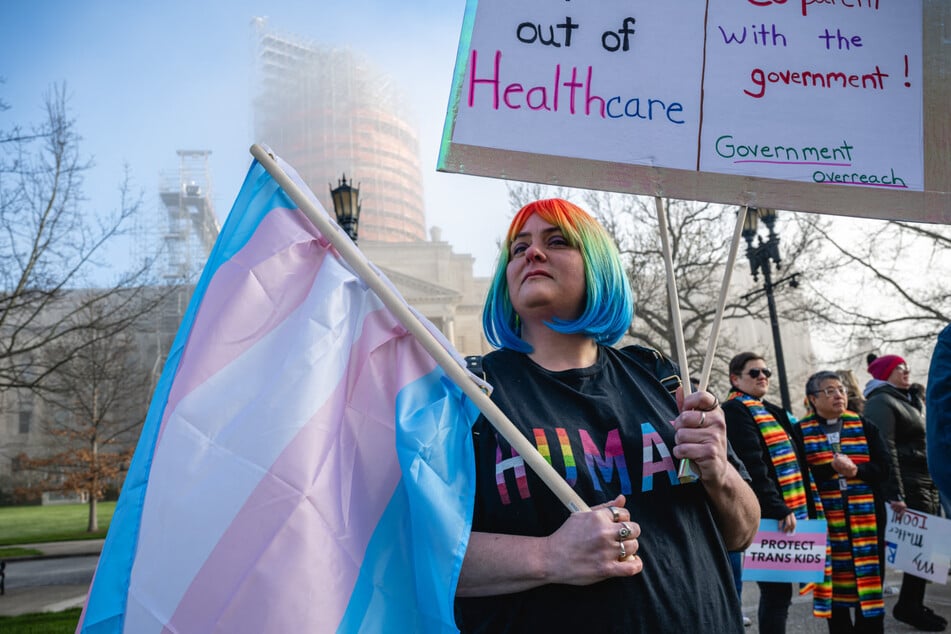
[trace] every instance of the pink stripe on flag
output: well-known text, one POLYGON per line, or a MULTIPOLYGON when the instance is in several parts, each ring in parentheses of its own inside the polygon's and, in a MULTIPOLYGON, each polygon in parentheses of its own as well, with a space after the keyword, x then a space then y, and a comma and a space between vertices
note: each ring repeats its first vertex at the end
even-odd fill
POLYGON ((351 350, 348 372, 324 405, 282 453, 243 506, 187 590, 165 630, 169 632, 298 632, 317 622, 332 630, 339 624, 357 578, 366 547, 401 475, 395 449, 395 397, 402 387, 434 370, 435 362, 385 309, 367 314, 363 331, 351 350))
POLYGON ((245 246, 219 268, 210 282, 197 314, 164 410, 162 429, 182 398, 246 351, 278 325, 301 304, 308 295, 327 251, 317 243, 323 239, 300 211, 281 208, 272 210, 262 221, 245 246), (248 311, 248 305, 267 306, 268 310, 248 311))

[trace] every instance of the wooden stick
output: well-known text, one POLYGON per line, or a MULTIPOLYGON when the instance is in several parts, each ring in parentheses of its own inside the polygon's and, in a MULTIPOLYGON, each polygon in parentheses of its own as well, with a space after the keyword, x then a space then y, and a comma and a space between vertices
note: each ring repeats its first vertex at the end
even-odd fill
POLYGON ((709 379, 716 350, 727 294, 730 286, 732 274, 748 209, 745 205, 737 214, 735 229, 721 286, 717 307, 700 379, 700 390, 706 390, 709 384, 709 379))
MULTIPOLYGON (((662 198, 654 196, 667 280, 668 296, 671 314, 671 327, 674 332, 677 358, 680 369, 682 386, 685 396, 693 391, 690 381, 678 295, 669 240, 669 231, 662 198)), ((681 482, 691 482, 697 480, 697 475, 693 470, 689 460, 685 458, 680 461, 678 468, 678 477, 681 482)))
POLYGON ((391 312, 420 343, 446 373, 472 401, 498 431, 567 508, 573 512, 591 510, 580 497, 472 379, 468 373, 420 321, 403 299, 393 292, 370 264, 365 256, 336 223, 332 222, 324 210, 319 209, 264 148, 256 144, 251 146, 250 152, 260 163, 363 281, 371 288, 391 312))

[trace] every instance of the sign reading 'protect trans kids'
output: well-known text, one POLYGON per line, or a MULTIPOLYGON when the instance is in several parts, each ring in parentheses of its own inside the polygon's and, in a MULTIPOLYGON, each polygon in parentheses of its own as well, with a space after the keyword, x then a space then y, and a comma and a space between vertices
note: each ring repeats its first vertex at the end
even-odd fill
MULTIPOLYGON (((730 202, 763 204, 757 194, 781 191, 784 183, 827 186, 818 196, 810 189, 787 189, 788 198, 804 198, 804 210, 849 213, 836 207, 841 191, 928 192, 926 163, 923 19, 928 0, 468 0, 439 165, 441 170, 610 190, 730 202)), ((921 209, 921 199, 907 206, 921 209)))
POLYGON ((761 520, 759 530, 750 546, 744 553, 742 580, 747 581, 796 582, 806 583, 823 581, 827 556, 827 525, 825 520, 799 520, 794 534, 787 534, 779 529, 778 520, 761 520))

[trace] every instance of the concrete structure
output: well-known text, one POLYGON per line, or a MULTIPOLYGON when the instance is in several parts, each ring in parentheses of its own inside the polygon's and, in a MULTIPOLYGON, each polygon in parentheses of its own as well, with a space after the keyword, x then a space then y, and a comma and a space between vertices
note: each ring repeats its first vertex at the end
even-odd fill
POLYGON ((450 245, 442 240, 440 230, 435 227, 431 230, 432 241, 400 243, 360 240, 360 247, 370 260, 384 271, 406 300, 439 328, 462 355, 483 354, 491 350, 482 334, 481 314, 489 279, 473 277, 474 258, 470 255, 455 253, 450 245))

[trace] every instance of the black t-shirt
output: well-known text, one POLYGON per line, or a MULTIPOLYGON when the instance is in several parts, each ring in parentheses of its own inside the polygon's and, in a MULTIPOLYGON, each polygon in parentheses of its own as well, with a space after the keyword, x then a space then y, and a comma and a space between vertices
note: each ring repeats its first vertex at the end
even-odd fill
MULTIPOLYGON (((456 600, 456 622, 463 632, 543 632, 554 631, 631 632, 743 632, 741 613, 725 548, 701 483, 680 484, 676 475, 677 461, 672 455, 674 429, 670 422, 678 415, 675 402, 655 376, 631 351, 602 347, 593 367, 559 372, 546 371, 523 354, 503 349, 485 356, 482 365, 494 390, 491 397, 589 505, 594 506, 625 494, 632 519, 641 526, 638 553, 645 563, 643 572, 633 577, 611 579, 588 586, 551 584, 514 594, 456 600)), ((475 424, 477 487, 473 531, 538 536, 550 535, 567 519, 569 512, 482 416, 475 424)))

